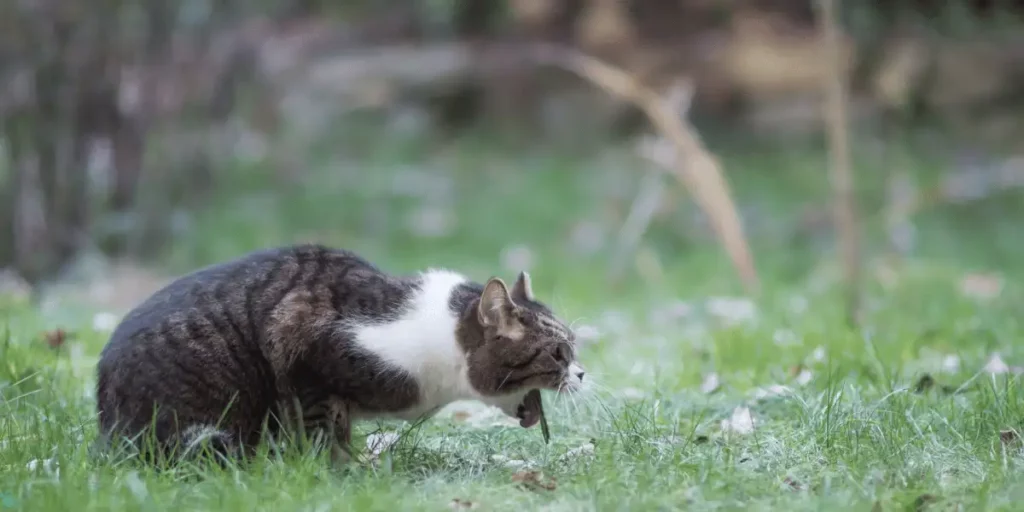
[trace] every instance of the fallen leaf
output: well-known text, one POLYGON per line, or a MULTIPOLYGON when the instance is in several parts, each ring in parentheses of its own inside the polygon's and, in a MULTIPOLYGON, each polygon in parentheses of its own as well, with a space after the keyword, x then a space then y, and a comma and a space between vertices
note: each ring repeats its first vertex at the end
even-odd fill
POLYGON ((927 374, 923 374, 917 382, 914 387, 914 393, 923 393, 928 391, 934 386, 935 382, 931 375, 927 374))
POLYGON ((379 433, 373 433, 367 436, 366 443, 367 448, 370 452, 371 459, 375 459, 379 457, 379 455, 397 443, 400 438, 400 434, 393 432, 383 432, 379 433))
POLYGON ((754 398, 759 400, 761 399, 781 396, 793 392, 788 386, 774 384, 765 388, 758 388, 753 391, 754 398))
POLYGON ((1016 430, 1010 429, 1005 430, 1000 430, 1000 440, 1004 445, 1008 445, 1016 442, 1020 440, 1020 437, 1016 430))
POLYGON ((1010 371, 1009 367, 1001 357, 999 353, 994 353, 987 362, 983 369, 986 372, 994 375, 999 374, 1004 374, 1010 371))
POLYGON ((460 422, 464 422, 468 420, 471 416, 468 412, 460 410, 453 413, 452 418, 455 421, 460 422))
POLYGON ((578 458, 593 456, 595 447, 593 443, 588 442, 569 450, 560 458, 564 460, 578 458))
POLYGON ((794 491, 799 491, 804 488, 803 484, 791 477, 787 476, 783 482, 788 488, 794 491))
POLYGON ((449 508, 453 510, 461 510, 472 509, 476 507, 476 504, 472 501, 455 498, 449 504, 449 508))
POLYGON ((557 488, 556 480, 552 477, 546 477, 541 472, 529 470, 521 470, 512 475, 512 481, 517 483, 522 487, 528 490, 545 490, 552 491, 557 488))
POLYGON ((723 431, 732 432, 743 435, 752 433, 754 429, 754 421, 748 407, 737 407, 732 413, 730 418, 721 421, 721 427, 723 431))
POLYGON ((928 505, 936 502, 939 499, 933 495, 929 494, 923 494, 918 497, 914 500, 913 506, 914 510, 920 511, 925 509, 928 505))
POLYGON ((1002 287, 1002 280, 999 276, 988 274, 968 274, 962 278, 959 285, 960 291, 963 295, 972 298, 986 300, 992 299, 996 297, 1001 293, 1002 287))
POLYGON ((703 380, 700 386, 700 391, 705 394, 709 394, 713 393, 719 389, 720 385, 720 380, 718 374, 715 372, 711 372, 706 375, 703 380))

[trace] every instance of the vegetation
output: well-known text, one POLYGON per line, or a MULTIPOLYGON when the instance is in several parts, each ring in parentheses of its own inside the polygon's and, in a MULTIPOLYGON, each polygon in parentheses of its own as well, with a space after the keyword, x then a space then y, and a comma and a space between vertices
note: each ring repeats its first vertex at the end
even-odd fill
MULTIPOLYGON (((630 152, 614 147, 585 159, 543 150, 499 156, 479 140, 462 139, 442 152, 414 141, 380 137, 378 146, 350 143, 359 165, 324 158, 289 190, 276 186, 271 169, 239 163, 224 171, 230 183, 207 207, 191 211, 163 266, 176 274, 262 246, 312 240, 354 248, 396 272, 441 265, 459 268, 480 279, 529 263, 537 293, 573 322, 586 340, 580 355, 594 379, 591 391, 570 400, 548 400, 554 439, 545 446, 538 431, 494 424, 498 419, 479 409, 462 405, 424 424, 359 424, 358 439, 380 440, 380 432, 398 432, 398 442, 377 454, 375 463, 335 472, 326 460, 297 450, 275 451, 247 466, 187 465, 160 472, 130 462, 100 458, 89 448, 95 436, 93 365, 110 327, 95 320, 102 303, 50 296, 40 308, 16 297, 4 298, 0 355, 0 508, 14 510, 216 509, 355 510, 506 510, 788 509, 793 510, 1012 509, 1024 490, 1020 431, 1024 402, 1013 365, 1024 361, 1020 339, 1020 241, 1013 219, 1020 200, 999 196, 978 204, 947 205, 919 214, 917 242, 910 257, 870 260, 866 274, 864 330, 847 328, 830 230, 799 230, 797 221, 827 190, 826 155, 812 145, 778 147, 715 138, 746 216, 764 285, 755 301, 728 297, 742 290, 731 266, 683 193, 653 223, 626 278, 613 287, 606 278, 613 224, 606 213, 629 206, 639 168, 630 152), (965 277, 983 281, 1002 276, 1002 289, 964 287, 965 277)), ((885 241, 878 206, 865 198, 866 253, 884 254, 885 241)), ((941 174, 941 165, 907 149, 903 165, 923 181, 941 174)), ((863 198, 876 197, 883 184, 880 175, 864 172, 857 189, 863 198)))

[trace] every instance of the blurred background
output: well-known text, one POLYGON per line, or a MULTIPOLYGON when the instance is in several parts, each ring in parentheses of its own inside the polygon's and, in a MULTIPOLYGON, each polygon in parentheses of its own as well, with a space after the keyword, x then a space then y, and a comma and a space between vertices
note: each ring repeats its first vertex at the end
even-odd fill
POLYGON ((431 266, 457 267, 479 279, 529 270, 541 297, 579 313, 619 302, 744 293, 743 282, 695 197, 670 166, 650 146, 666 140, 641 109, 575 73, 537 62, 531 49, 542 43, 600 58, 655 93, 669 95, 673 84, 689 83, 687 107, 678 113, 717 159, 763 287, 827 291, 841 278, 833 219, 823 89, 837 73, 846 89, 850 154, 867 286, 891 286, 911 269, 943 269, 965 293, 989 294, 1020 267, 1018 221, 1022 203, 1015 186, 1024 183, 1024 0, 838 1, 840 36, 836 53, 823 43, 816 0, 258 0, 7 0, 0 3, 0 283, 5 292, 123 312, 172 276, 258 248, 297 242, 317 242, 354 249, 396 273, 431 266))

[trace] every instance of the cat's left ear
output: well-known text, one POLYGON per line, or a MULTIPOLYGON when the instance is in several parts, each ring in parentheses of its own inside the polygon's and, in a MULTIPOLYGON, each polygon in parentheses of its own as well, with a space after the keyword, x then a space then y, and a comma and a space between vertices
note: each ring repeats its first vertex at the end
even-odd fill
POLYGON ((513 286, 511 294, 513 299, 519 299, 527 301, 533 301, 534 299, 530 277, 528 273, 524 271, 520 271, 518 277, 513 286))

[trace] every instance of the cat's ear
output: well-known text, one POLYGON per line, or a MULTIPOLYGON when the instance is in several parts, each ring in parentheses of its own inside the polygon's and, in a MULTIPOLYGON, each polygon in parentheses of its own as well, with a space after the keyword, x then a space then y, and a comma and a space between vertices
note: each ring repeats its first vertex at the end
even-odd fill
POLYGON ((485 326, 502 326, 508 324, 510 309, 515 305, 505 283, 500 278, 492 277, 485 285, 479 301, 478 310, 478 317, 481 324, 485 326))
POLYGON ((514 299, 518 299, 532 302, 534 299, 529 273, 521 270, 515 283, 514 283, 511 295, 514 299))

